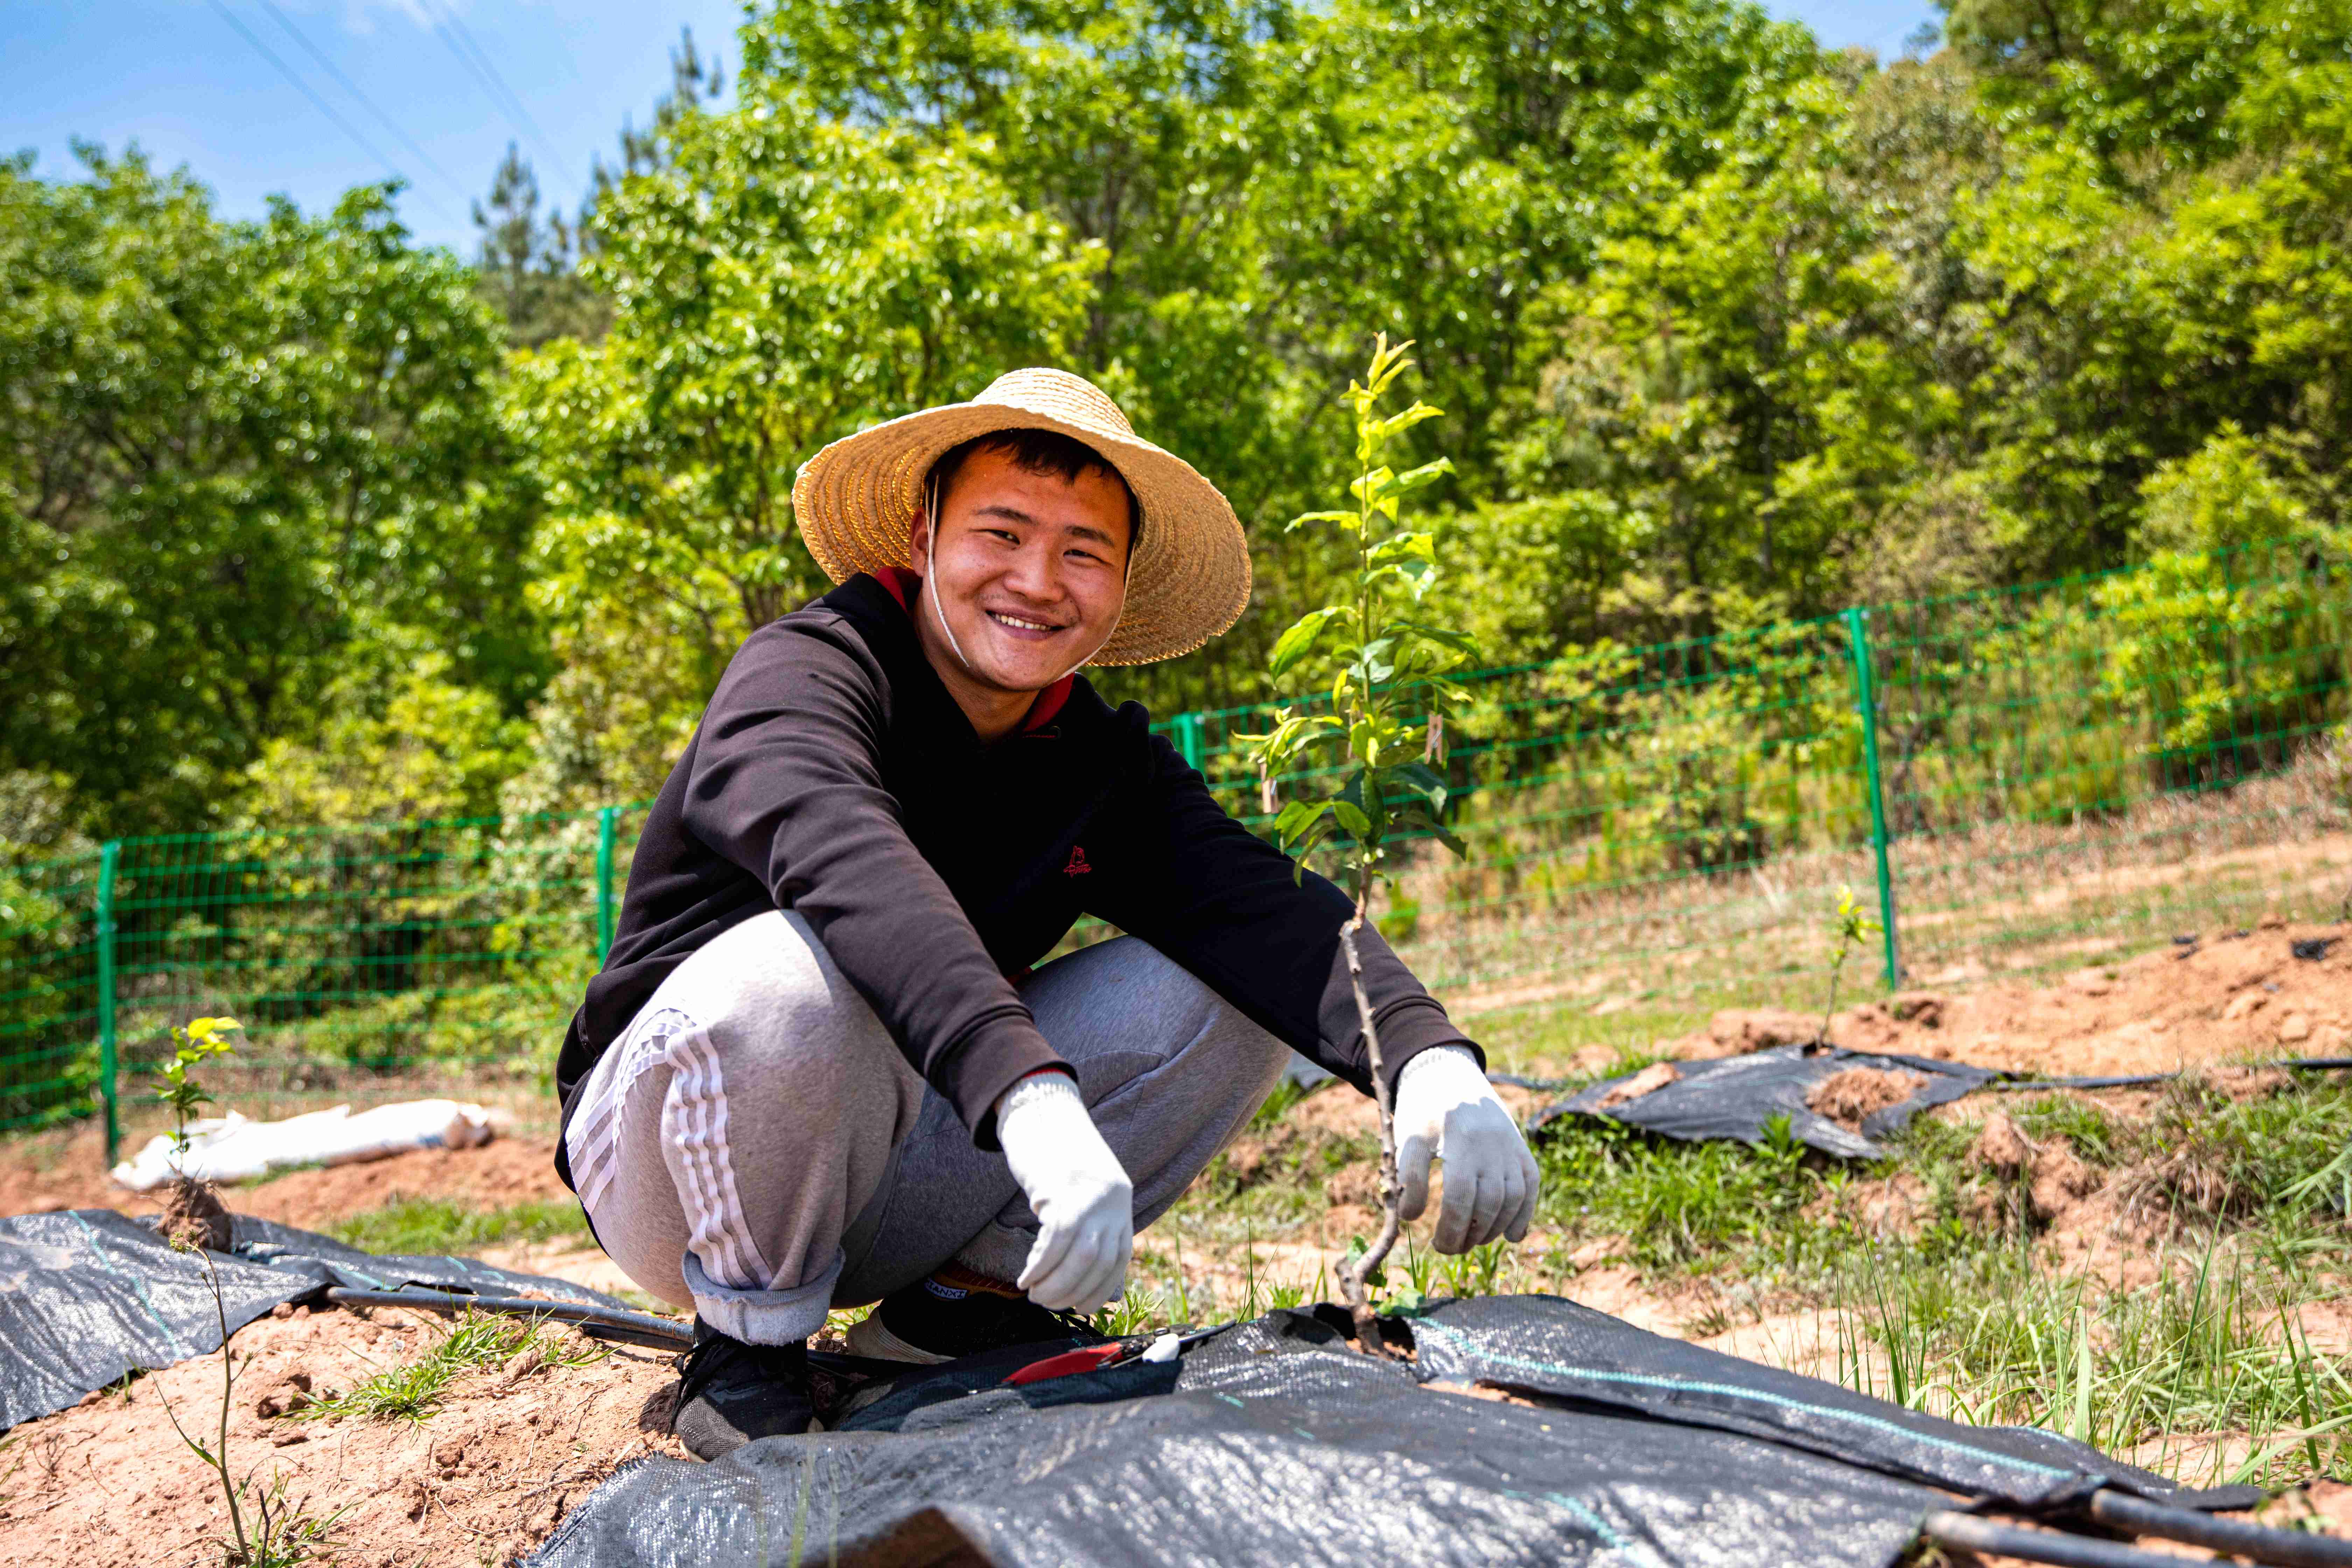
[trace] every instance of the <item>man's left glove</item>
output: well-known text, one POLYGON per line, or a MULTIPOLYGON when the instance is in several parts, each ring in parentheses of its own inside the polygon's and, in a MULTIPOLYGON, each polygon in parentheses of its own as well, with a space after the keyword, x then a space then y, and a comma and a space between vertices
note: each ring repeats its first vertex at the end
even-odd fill
POLYGON ((1438 1252, 1455 1255, 1505 1236, 1514 1243, 1525 1239, 1539 1193, 1539 1172, 1514 1120, 1495 1094, 1471 1052, 1460 1047, 1439 1047, 1420 1052, 1407 1062, 1395 1083, 1394 1100, 1402 1218, 1415 1219, 1426 1209, 1432 1157, 1444 1161, 1443 1196, 1433 1240, 1438 1252))
POLYGON ((1038 1237, 1016 1282, 1034 1302, 1049 1310, 1090 1311, 1121 1294, 1133 1244, 1132 1187, 1129 1178, 1094 1125, 1074 1079, 1055 1069, 1034 1074, 1018 1080, 999 1100, 997 1131, 1009 1167, 1041 1225, 1038 1237))

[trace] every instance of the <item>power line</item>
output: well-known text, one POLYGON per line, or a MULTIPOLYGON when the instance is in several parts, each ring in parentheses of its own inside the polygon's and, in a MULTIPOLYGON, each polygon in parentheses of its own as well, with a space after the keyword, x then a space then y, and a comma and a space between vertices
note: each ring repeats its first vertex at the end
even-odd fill
POLYGON ((482 50, 454 8, 446 4, 436 5, 425 0, 423 6, 439 37, 488 94, 494 108, 518 130, 531 138, 562 177, 577 184, 564 160, 530 114, 520 97, 509 88, 486 52, 482 50))
POLYGON ((443 169, 403 128, 378 106, 289 18, 274 0, 258 0, 285 31, 345 89, 354 97, 424 164, 462 198, 470 200, 471 194, 443 169))
MULTIPOLYGON (((404 184, 408 177, 320 96, 255 34, 220 0, 208 0, 213 9, 323 114, 404 184)), ((436 199, 426 197, 446 220, 451 216, 436 199)))

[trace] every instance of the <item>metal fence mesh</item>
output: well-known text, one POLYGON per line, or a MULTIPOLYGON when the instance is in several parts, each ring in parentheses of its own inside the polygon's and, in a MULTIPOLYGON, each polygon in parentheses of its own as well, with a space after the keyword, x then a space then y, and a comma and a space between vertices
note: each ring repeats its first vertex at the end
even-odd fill
MULTIPOLYGON (((2120 946, 2278 910, 2333 914, 2352 866, 2344 724, 2352 616, 2343 563, 2282 551, 2160 561, 2141 570, 2021 591, 1853 611, 1841 617, 1651 647, 1595 647, 1554 663, 1476 675, 1444 760, 1466 863, 1427 843, 1404 847, 1380 914, 1383 928, 1433 988, 1463 1010, 1659 994, 1763 1003, 1819 973, 1827 911, 1843 886, 1886 918, 1882 980, 1944 985, 2084 964, 2120 946)), ((0 1128, 106 1110, 144 1092, 173 1022, 223 1012, 245 1021, 251 1043, 225 1087, 279 1102, 421 1093, 432 1083, 544 1079, 562 1026, 606 944, 642 806, 571 816, 126 839, 91 856, 0 869, 0 1128)), ((1263 826, 1265 798, 1242 742, 1269 709, 1182 713, 1161 727, 1238 816, 1263 826)), ((1304 776, 1271 781, 1284 794, 1319 787, 1304 776)))

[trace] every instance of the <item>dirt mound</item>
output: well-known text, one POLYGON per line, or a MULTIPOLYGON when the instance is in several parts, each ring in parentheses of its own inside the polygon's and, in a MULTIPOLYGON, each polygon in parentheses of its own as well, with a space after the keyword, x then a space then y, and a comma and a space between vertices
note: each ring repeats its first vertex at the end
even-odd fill
POLYGON ((1604 1110, 1643 1097, 1680 1079, 1681 1074, 1672 1062, 1658 1062, 1645 1068, 1622 1082, 1611 1087, 1596 1103, 1596 1109, 1604 1110))
POLYGON ((1995 1110, 1989 1114, 1969 1155, 1972 1164, 2004 1178, 2009 1189, 2029 1204, 2033 1218, 2046 1226, 2061 1220, 2103 1185, 2098 1172, 2076 1154, 2063 1137, 2039 1143, 2029 1138, 2005 1110, 1995 1110))
POLYGON ((231 1218, 212 1182, 180 1179, 167 1184, 159 1234, 170 1243, 222 1251, 229 1251, 234 1238, 231 1218))
MULTIPOLYGON (((446 1331, 436 1320, 384 1311, 372 1321, 347 1311, 296 1310, 243 1329, 231 1342, 242 1363, 228 1422, 231 1465, 320 1519, 345 1509, 324 1543, 324 1557, 346 1568, 388 1568, 422 1563, 506 1563, 538 1544, 566 1512, 622 1463, 648 1452, 681 1452, 662 1427, 666 1392, 675 1380, 667 1357, 617 1347, 576 1368, 518 1361, 460 1377, 424 1419, 302 1419, 300 1395, 346 1389, 415 1357, 446 1331)), ((0 1531, 11 1563, 110 1568, 217 1559, 227 1524, 216 1478, 176 1436, 164 1403, 208 1442, 216 1432, 222 1384, 219 1358, 208 1355, 132 1381, 123 1392, 94 1394, 79 1407, 17 1427, 0 1463, 0 1531)), ((565 1337, 560 1347, 577 1352, 585 1343, 565 1337)))
MULTIPOLYGON (((295 1171, 258 1184, 222 1188, 222 1197, 232 1211, 310 1229, 406 1197, 433 1196, 486 1209, 568 1196, 552 1168, 553 1141, 537 1137, 500 1137, 475 1149, 419 1150, 365 1163, 295 1171)), ((90 1127, 64 1141, 26 1140, 0 1152, 0 1215, 100 1206, 135 1215, 154 1212, 163 1206, 163 1194, 132 1193, 115 1184, 104 1173, 102 1138, 90 1127)))
POLYGON ((1717 1013, 1705 1030, 1679 1041, 1673 1054, 1686 1058, 1728 1057, 1788 1045, 1811 1043, 1821 1032, 1822 1016, 1775 1009, 1731 1009, 1717 1013))
MULTIPOLYGON (((2121 1076, 2270 1056, 2352 1055, 2352 942, 2341 927, 2279 923, 2245 930, 2210 931, 2114 964, 2082 970, 2045 986, 1996 985, 1967 993, 1905 992, 1842 1012, 1831 1024, 1830 1042, 1853 1049, 1912 1055, 2053 1076, 2121 1076)), ((1812 1038, 1820 1020, 1791 1013, 1727 1010, 1672 1047, 1678 1058, 1716 1057, 1812 1038)))
POLYGON ((1927 1080, 1921 1073, 1855 1067, 1843 1069, 1814 1084, 1806 1093, 1805 1105, 1816 1113, 1859 1133, 1865 1117, 1909 1100, 1927 1080))

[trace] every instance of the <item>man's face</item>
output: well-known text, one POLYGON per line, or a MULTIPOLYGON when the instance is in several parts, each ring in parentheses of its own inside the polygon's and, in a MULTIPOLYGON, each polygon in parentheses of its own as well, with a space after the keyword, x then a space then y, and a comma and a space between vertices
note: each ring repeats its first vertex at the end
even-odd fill
POLYGON ((925 520, 917 520, 912 539, 912 567, 928 578, 918 622, 935 665, 1001 692, 1032 692, 1046 687, 1091 656, 1114 630, 1123 607, 1129 530, 1128 496, 1116 478, 1097 468, 1085 471, 1074 482, 1021 468, 1007 453, 982 449, 967 458, 940 503, 945 521, 934 551, 925 520), (936 587, 938 607, 962 657, 941 646, 927 608, 936 587))

